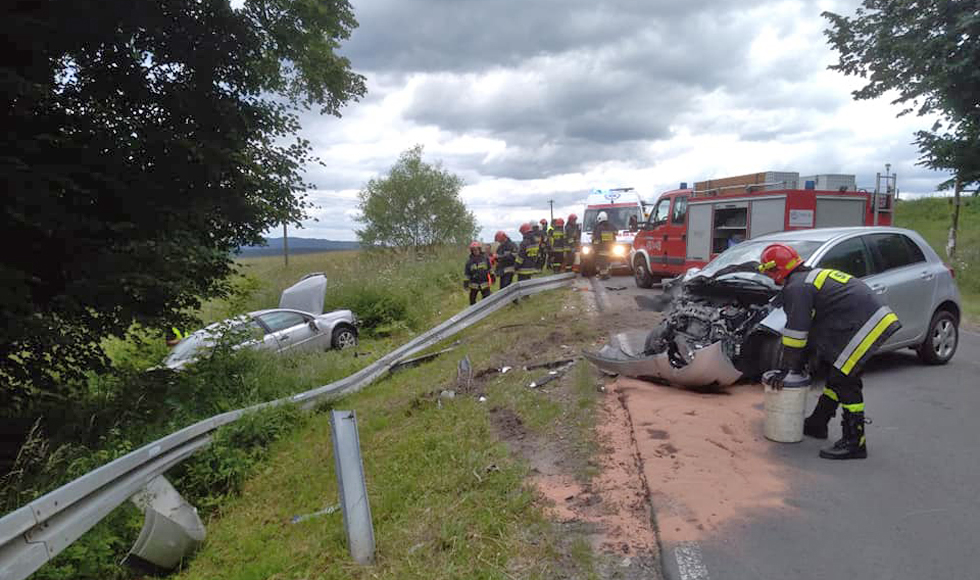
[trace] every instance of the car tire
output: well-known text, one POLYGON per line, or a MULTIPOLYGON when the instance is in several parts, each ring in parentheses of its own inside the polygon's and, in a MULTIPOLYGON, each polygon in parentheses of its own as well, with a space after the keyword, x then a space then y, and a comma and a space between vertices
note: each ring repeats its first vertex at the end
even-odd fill
POLYGON ((927 364, 934 365, 942 365, 948 363, 955 353, 958 346, 958 329, 957 320, 954 314, 947 310, 938 310, 932 317, 924 342, 918 347, 917 352, 920 359, 927 364))
POLYGON ((652 276, 647 267, 646 260, 641 256, 637 256, 634 260, 633 270, 635 282, 638 287, 647 289, 652 287, 655 281, 654 277, 652 276))
POLYGON ((332 331, 331 343, 331 347, 335 349, 342 350, 357 347, 357 333, 355 329, 348 325, 339 325, 332 331))

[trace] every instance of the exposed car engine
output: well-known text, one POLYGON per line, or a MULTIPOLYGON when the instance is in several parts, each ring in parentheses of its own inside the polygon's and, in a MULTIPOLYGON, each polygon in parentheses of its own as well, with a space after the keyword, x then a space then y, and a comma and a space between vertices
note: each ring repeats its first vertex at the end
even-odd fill
MULTIPOLYGON (((668 291, 672 296, 661 324, 648 335, 644 355, 666 353, 672 366, 680 368, 691 363, 697 350, 719 342, 722 350, 738 368, 747 374, 755 374, 764 361, 760 360, 760 349, 772 350, 773 344, 762 344, 768 336, 752 336, 764 333, 756 327, 777 305, 773 297, 779 295, 774 289, 749 278, 720 278, 720 274, 712 277, 674 284, 668 291)), ((732 271, 749 271, 751 266, 742 265, 732 271)), ((768 352, 765 357, 771 359, 774 353, 768 352)))

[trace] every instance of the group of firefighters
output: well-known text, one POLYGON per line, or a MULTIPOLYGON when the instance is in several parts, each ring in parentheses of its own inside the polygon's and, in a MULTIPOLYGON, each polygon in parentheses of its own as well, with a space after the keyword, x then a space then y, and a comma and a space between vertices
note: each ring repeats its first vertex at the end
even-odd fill
POLYGON ((537 223, 523 223, 519 229, 522 239, 518 245, 503 231, 496 232, 494 239, 498 244, 495 253, 485 253, 482 243, 475 241, 470 244, 470 254, 464 269, 464 288, 470 291, 470 304, 474 304, 479 296, 488 297, 495 279, 499 280, 499 288, 503 289, 511 284, 515 275, 519 281, 528 279, 536 274, 547 271, 561 273, 571 269, 581 236, 581 227, 578 222, 577 214, 572 213, 567 220, 560 217, 553 219, 549 225, 548 220, 542 219, 537 223))

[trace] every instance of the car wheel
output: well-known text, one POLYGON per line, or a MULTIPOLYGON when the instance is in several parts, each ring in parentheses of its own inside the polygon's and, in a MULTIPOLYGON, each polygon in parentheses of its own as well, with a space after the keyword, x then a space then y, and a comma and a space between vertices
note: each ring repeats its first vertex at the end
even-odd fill
POLYGON ((917 350, 920 359, 927 364, 936 365, 946 364, 955 354, 958 344, 958 330, 956 317, 947 310, 939 310, 934 315, 930 323, 925 340, 917 350))
POLYGON ((650 273, 647 267, 645 259, 641 256, 637 256, 634 261, 634 267, 633 269, 636 285, 641 288, 651 288, 654 282, 654 278, 650 273))
POLYGON ((337 327, 333 330, 331 344, 333 348, 342 350, 350 348, 356 347, 357 343, 357 335, 355 330, 348 326, 343 325, 337 327))

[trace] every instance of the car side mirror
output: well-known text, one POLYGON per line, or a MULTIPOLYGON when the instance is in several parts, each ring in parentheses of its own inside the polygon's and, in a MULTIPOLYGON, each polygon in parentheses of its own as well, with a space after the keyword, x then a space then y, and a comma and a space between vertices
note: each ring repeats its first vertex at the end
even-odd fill
POLYGON ((320 330, 319 326, 315 320, 310 320, 309 325, 310 329, 314 332, 319 332, 320 330))

